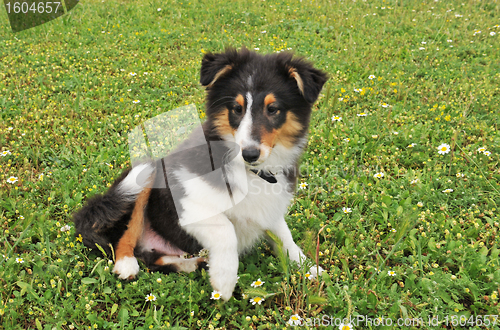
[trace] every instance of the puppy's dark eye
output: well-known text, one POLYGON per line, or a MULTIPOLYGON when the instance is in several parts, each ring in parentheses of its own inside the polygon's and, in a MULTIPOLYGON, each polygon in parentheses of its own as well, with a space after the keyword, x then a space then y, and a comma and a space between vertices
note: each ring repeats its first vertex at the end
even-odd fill
POLYGON ((267 107, 267 111, 269 115, 273 115, 279 112, 279 109, 275 106, 274 106, 271 105, 267 107))
POLYGON ((233 106, 233 111, 237 114, 241 114, 243 109, 241 105, 239 104, 237 104, 233 106))

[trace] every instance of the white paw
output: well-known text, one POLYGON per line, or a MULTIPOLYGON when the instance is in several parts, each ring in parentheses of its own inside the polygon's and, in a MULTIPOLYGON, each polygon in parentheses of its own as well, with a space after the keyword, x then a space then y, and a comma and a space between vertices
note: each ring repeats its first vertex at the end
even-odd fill
POLYGON ((316 278, 321 275, 324 271, 324 269, 320 266, 313 265, 309 270, 309 274, 311 274, 312 278, 316 278))
POLYGON ((220 278, 222 277, 216 277, 212 275, 210 275, 210 281, 212 286, 215 291, 219 291, 223 300, 228 301, 232 296, 237 280, 237 276, 233 276, 229 277, 227 276, 220 278))
POLYGON ((124 257, 116 262, 115 267, 114 265, 113 273, 117 274, 120 279, 132 279, 138 274, 140 269, 136 258, 134 257, 124 257))
POLYGON ((210 281, 212 286, 214 290, 219 291, 223 300, 228 301, 232 296, 238 278, 237 273, 238 267, 238 263, 237 254, 233 255, 235 256, 225 255, 226 259, 224 263, 216 262, 215 258, 210 258, 210 265, 209 269, 210 281), (229 260, 233 260, 232 262, 229 260))

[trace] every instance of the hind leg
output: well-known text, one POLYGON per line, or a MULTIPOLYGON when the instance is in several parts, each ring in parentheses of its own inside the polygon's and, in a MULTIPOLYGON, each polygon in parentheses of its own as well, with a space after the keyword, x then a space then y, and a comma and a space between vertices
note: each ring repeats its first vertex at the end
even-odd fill
POLYGON ((121 279, 132 279, 139 273, 139 266, 136 258, 134 255, 134 250, 138 242, 142 235, 144 227, 144 209, 147 203, 151 190, 150 188, 146 188, 141 191, 136 200, 133 212, 126 231, 120 239, 115 249, 116 255, 116 262, 113 271, 121 279))
POLYGON ((193 272, 200 268, 206 268, 206 261, 203 257, 199 257, 184 259, 178 256, 172 256, 164 255, 156 260, 150 268, 155 271, 160 271, 164 273, 175 272, 184 272, 188 273, 193 272))

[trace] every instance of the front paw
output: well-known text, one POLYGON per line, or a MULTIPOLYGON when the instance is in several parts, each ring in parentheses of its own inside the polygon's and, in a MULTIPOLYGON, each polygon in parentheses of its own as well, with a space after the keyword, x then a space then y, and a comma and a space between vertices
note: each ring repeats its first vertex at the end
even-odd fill
POLYGON ((209 272, 210 280, 213 290, 220 292, 221 296, 223 300, 228 301, 231 297, 235 287, 237 280, 238 263, 238 259, 237 254, 232 255, 226 255, 222 256, 210 257, 209 268, 208 272, 209 272))
POLYGON ((212 268, 211 267, 209 271, 210 275, 210 280, 213 290, 220 292, 221 296, 224 301, 228 301, 232 296, 237 280, 237 275, 221 274, 213 274, 217 272, 211 272, 212 268))
POLYGON ((134 257, 122 257, 124 258, 118 260, 115 265, 113 269, 113 273, 117 274, 119 278, 124 280, 127 279, 133 279, 138 274, 140 269, 136 258, 134 257))
POLYGON ((324 272, 324 270, 321 266, 313 265, 309 270, 309 272, 311 279, 317 278, 319 276, 324 272))

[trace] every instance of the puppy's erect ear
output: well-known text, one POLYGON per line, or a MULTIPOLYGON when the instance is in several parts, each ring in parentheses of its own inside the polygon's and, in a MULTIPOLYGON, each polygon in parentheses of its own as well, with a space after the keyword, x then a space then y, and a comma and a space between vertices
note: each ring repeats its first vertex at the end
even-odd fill
POLYGON ((203 57, 201 66, 200 77, 200 82, 203 86, 207 87, 211 87, 216 81, 233 70, 236 65, 247 57, 249 52, 246 48, 242 48, 240 52, 232 48, 228 48, 224 53, 220 53, 216 54, 208 53, 203 57))
POLYGON ((314 68, 311 64, 300 58, 293 58, 286 65, 288 75, 295 80, 300 91, 308 103, 314 103, 319 95, 324 84, 329 79, 326 73, 320 70, 314 68))

